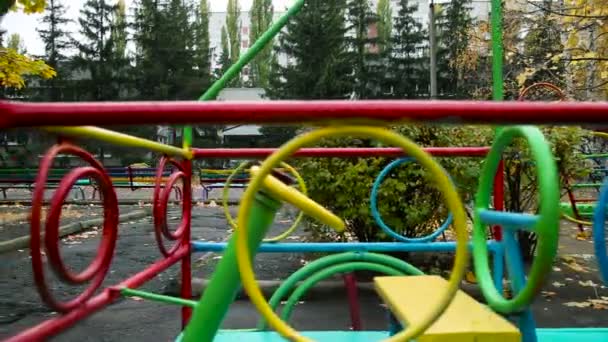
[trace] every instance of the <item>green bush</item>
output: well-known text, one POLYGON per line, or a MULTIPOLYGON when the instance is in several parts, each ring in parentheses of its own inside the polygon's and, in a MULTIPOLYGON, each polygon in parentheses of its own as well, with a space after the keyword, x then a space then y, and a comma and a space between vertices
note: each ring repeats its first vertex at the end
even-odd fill
MULTIPOLYGON (((528 146, 523 139, 517 139, 507 150, 504 157, 505 173, 505 209, 514 212, 526 212, 537 213, 538 203, 538 192, 537 169, 530 155, 528 146)), ((588 164, 581 158, 581 154, 577 152, 584 142, 583 138, 590 135, 590 132, 578 127, 567 127, 554 126, 542 128, 543 133, 550 144, 553 155, 556 161, 561 183, 562 195, 566 180, 580 177, 588 173, 588 164)), ((519 231, 518 238, 524 259, 528 261, 533 257, 536 244, 536 235, 526 231, 519 231)))
MULTIPOLYGON (((346 236, 337 236, 310 221, 309 226, 314 238, 320 240, 333 240, 350 237, 362 241, 375 241, 390 240, 375 223, 369 209, 370 195, 372 184, 381 171, 393 159, 387 158, 313 158, 300 161, 298 165, 307 184, 311 198, 330 209, 336 214, 345 219, 348 225, 346 236)), ((397 231, 411 237, 427 235, 438 227, 446 217, 446 211, 441 194, 435 187, 426 170, 414 162, 399 166, 384 182, 379 192, 378 201, 379 210, 387 224, 397 231)), ((487 146, 491 138, 492 128, 478 126, 429 126, 407 125, 392 128, 423 147, 440 146, 487 146)), ((455 182, 464 201, 471 201, 474 193, 482 159, 478 158, 439 158, 438 160, 455 182)), ((343 138, 345 139, 327 139, 319 145, 326 147, 346 146, 351 147, 365 147, 382 146, 375 141, 367 139, 343 138)))

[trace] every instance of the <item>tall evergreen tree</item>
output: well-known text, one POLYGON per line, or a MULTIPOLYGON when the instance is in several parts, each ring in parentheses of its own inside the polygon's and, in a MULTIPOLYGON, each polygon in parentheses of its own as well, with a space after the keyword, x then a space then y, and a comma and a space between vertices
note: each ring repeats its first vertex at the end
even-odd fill
POLYGON ((7 47, 16 51, 20 54, 26 54, 27 52, 24 44, 22 40, 20 35, 18 33, 14 33, 9 36, 8 44, 7 42, 7 47))
POLYGON ((464 81, 465 76, 463 70, 460 66, 462 59, 469 45, 470 36, 473 24, 473 20, 471 16, 471 0, 454 0, 445 4, 436 19, 438 36, 437 41, 437 51, 438 89, 439 95, 443 97, 460 98, 468 98, 470 89, 464 81))
POLYGON ((48 0, 46 4, 45 13, 40 22, 42 27, 37 30, 45 46, 45 59, 47 63, 57 71, 57 77, 45 81, 49 89, 48 99, 52 101, 58 101, 62 99, 61 86, 64 73, 59 64, 68 60, 65 54, 67 50, 71 45, 71 39, 66 27, 70 21, 66 16, 67 9, 60 0, 48 0))
POLYGON ((346 37, 351 55, 353 71, 353 93, 356 98, 364 99, 377 98, 380 94, 380 74, 378 69, 380 61, 379 56, 377 32, 377 17, 372 11, 370 2, 367 0, 349 0, 347 3, 347 29, 349 32, 346 37))
POLYGON ((216 78, 220 78, 229 68, 231 66, 230 55, 230 50, 228 38, 228 34, 225 26, 223 26, 221 30, 221 40, 220 42, 221 46, 221 50, 216 63, 218 67, 215 71, 216 78))
POLYGON ((162 11, 161 42, 164 52, 160 61, 167 73, 166 83, 167 87, 166 98, 170 100, 183 100, 192 99, 199 95, 201 91, 200 79, 194 71, 195 67, 194 55, 192 47, 194 44, 194 37, 192 33, 189 17, 189 9, 186 5, 183 0, 170 0, 164 7, 162 11))
POLYGON ((161 41, 161 33, 163 20, 159 0, 138 0, 134 4, 133 22, 131 26, 133 33, 133 40, 135 44, 135 65, 133 77, 135 81, 135 88, 139 94, 138 97, 145 100, 160 100, 166 98, 166 87, 164 86, 166 70, 160 62, 163 58, 164 47, 161 41))
MULTIPOLYGON (((254 0, 250 12, 251 25, 250 26, 250 44, 253 44, 271 25, 273 18, 274 9, 272 5, 272 0, 254 0)), ((251 84, 255 87, 260 87, 264 88, 268 86, 269 68, 271 61, 271 56, 272 46, 268 45, 264 49, 260 51, 256 57, 251 63, 251 84)))
POLYGON ((87 0, 84 6, 81 10, 81 14, 78 20, 80 25, 80 33, 83 39, 74 41, 79 51, 79 55, 75 58, 76 65, 90 72, 90 79, 85 86, 93 100, 99 101, 115 99, 117 96, 117 91, 113 87, 112 81, 113 73, 111 64, 113 51, 113 46, 111 38, 112 26, 112 17, 115 7, 111 5, 105 0, 87 0))
MULTIPOLYGON (((231 65, 236 63, 240 56, 241 38, 240 8, 238 0, 228 0, 227 8, 226 21, 225 25, 227 32, 228 43, 230 48, 230 59, 231 65)), ((231 83, 236 86, 240 85, 240 76, 231 83)))
POLYGON ((345 99, 352 93, 352 67, 349 63, 349 54, 345 37, 346 32, 345 13, 345 0, 308 0, 304 5, 299 14, 289 22, 284 33, 279 38, 277 53, 290 61, 284 65, 277 65, 279 77, 271 82, 266 92, 269 97, 275 99, 345 99))
POLYGON ((124 0, 119 0, 116 5, 114 10, 111 29, 111 36, 112 52, 111 61, 113 77, 112 76, 119 97, 126 96, 126 92, 128 91, 129 61, 127 54, 127 31, 126 8, 124 0))
POLYGON ((209 29, 209 22, 210 8, 207 0, 200 0, 199 4, 196 10, 196 18, 194 23, 195 29, 194 63, 197 68, 205 88, 210 84, 211 62, 210 38, 209 29))
POLYGON ((392 36, 393 24, 393 14, 390 0, 379 0, 377 7, 377 12, 378 20, 377 24, 378 46, 381 55, 386 51, 390 50, 390 45, 392 36))
POLYGON ((394 34, 391 44, 390 69, 393 91, 393 95, 398 98, 416 98, 428 91, 428 75, 424 69, 422 49, 426 41, 426 35, 421 23, 416 20, 413 15, 417 10, 418 4, 409 0, 400 0, 398 13, 394 23, 394 34))

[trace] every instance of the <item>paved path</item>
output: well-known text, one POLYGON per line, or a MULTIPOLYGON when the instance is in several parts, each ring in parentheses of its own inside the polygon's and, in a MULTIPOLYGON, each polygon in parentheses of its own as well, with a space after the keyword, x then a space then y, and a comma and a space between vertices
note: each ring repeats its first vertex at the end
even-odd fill
MULTIPOLYGON (((556 264, 551 278, 532 307, 539 327, 579 327, 608 326, 608 290, 600 284, 592 256, 592 244, 588 241, 578 241, 571 236, 576 234, 575 228, 564 224, 560 249, 562 257, 556 264)), ((174 307, 130 299, 123 299, 118 303, 95 315, 54 340, 59 341, 85 340, 90 341, 171 341, 179 332, 179 310, 174 307)), ((28 250, 3 254, 0 270, 0 338, 5 337, 54 315, 41 305, 32 281, 28 250)), ((161 257, 154 240, 151 219, 147 218, 134 222, 120 224, 119 239, 111 270, 106 279, 106 285, 113 284, 142 269, 161 257)), ((298 329, 348 329, 349 325, 345 294, 339 291, 324 298, 308 298, 296 309, 292 320, 298 329)), ((221 209, 197 206, 193 210, 193 238, 208 241, 223 241, 228 235, 229 231, 221 209)), ((258 277, 262 279, 282 279, 301 266, 302 262, 308 256, 267 254, 258 256, 256 260, 258 277)), ((96 250, 100 235, 93 230, 62 242, 62 254, 77 271, 86 265, 96 250)), ((374 293, 362 291, 361 298, 364 326, 368 329, 386 329, 385 312, 374 293)), ((227 328, 249 328, 255 324, 257 314, 246 301, 237 301, 232 307, 223 326, 227 328)), ((175 286, 178 267, 173 268, 146 284, 143 289, 160 293, 170 292, 175 286)), ((194 272, 196 276, 207 277, 217 261, 213 255, 196 254, 193 258, 196 266, 194 272)), ((282 212, 272 229, 275 234, 290 225, 293 212, 282 212)), ((168 216, 171 224, 179 223, 179 207, 170 207, 168 216)), ((58 285, 55 290, 62 296, 73 295, 77 291, 58 285)), ((306 235, 300 231, 294 234, 302 239, 306 235)), ((27 229, 27 224, 22 223, 20 228, 27 229)), ((480 297, 476 290, 473 295, 480 297)), ((130 210, 126 207, 120 210, 130 210)))

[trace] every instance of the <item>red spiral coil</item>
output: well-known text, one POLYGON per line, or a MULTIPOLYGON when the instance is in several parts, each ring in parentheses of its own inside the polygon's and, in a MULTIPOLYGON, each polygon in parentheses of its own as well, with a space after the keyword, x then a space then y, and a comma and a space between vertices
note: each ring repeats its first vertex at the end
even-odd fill
MULTIPOLYGON (((173 233, 169 230, 166 217, 169 200, 172 189, 179 189, 176 185, 177 181, 181 179, 183 188, 190 187, 190 178, 186 173, 184 166, 180 163, 164 155, 161 159, 157 168, 154 192, 153 214, 154 218, 155 236, 159 249, 163 256, 167 257, 174 253, 181 245, 183 241, 184 235, 188 228, 189 224, 189 217, 186 212, 189 208, 183 204, 182 208, 182 219, 177 229, 173 233), (164 169, 169 162, 176 170, 167 179, 163 186, 163 173, 164 169), (170 241, 177 241, 168 251, 164 244, 163 237, 170 241)), ((179 196, 185 202, 184 196, 179 196)), ((179 191, 180 194, 185 192, 179 191)))
POLYGON ((110 267, 117 239, 118 219, 118 204, 111 180, 100 163, 87 151, 68 143, 62 143, 54 146, 48 150, 41 163, 32 197, 30 244, 33 274, 38 291, 43 301, 54 310, 64 313, 82 305, 92 296, 102 283, 110 267), (77 274, 72 273, 65 265, 61 257, 59 249, 59 223, 63 204, 72 187, 82 177, 89 177, 96 180, 103 194, 104 216, 102 239, 97 254, 89 266, 84 270, 77 274), (76 156, 87 162, 90 166, 76 168, 63 177, 51 200, 50 208, 46 219, 44 235, 44 245, 52 271, 57 275, 59 279, 70 284, 83 284, 90 281, 89 286, 79 295, 69 301, 59 301, 54 298, 46 282, 42 249, 41 213, 44 200, 44 193, 49 171, 52 167, 53 161, 60 154, 68 154, 76 156))

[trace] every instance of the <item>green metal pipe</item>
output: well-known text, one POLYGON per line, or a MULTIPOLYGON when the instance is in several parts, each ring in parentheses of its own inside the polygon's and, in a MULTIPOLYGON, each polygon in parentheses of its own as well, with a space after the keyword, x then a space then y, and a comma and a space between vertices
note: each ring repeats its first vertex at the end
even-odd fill
MULTIPOLYGON (((240 276, 238 269, 236 246, 236 234, 233 234, 223 255, 221 260, 216 267, 207 287, 198 303, 191 320, 183 333, 183 341, 190 342, 212 342, 231 303, 235 300, 240 284, 240 276)), ((272 223, 281 203, 259 192, 256 197, 251 210, 251 214, 248 220, 248 243, 252 260, 255 253, 272 223)))
POLYGON ((589 159, 590 158, 608 158, 608 153, 596 153, 598 154, 593 154, 583 155, 583 158, 589 159))
POLYGON ((571 187, 574 188, 600 188, 602 185, 602 183, 580 183, 578 184, 572 184, 571 187))
MULTIPOLYGON (((265 48, 271 41, 286 25, 291 17, 295 16, 300 11, 304 4, 305 0, 297 0, 289 9, 286 13, 279 18, 263 35, 259 37, 257 41, 238 59, 236 63, 231 66, 221 78, 216 81, 199 97, 199 101, 205 101, 214 100, 222 89, 241 72, 244 66, 248 64, 251 60, 255 58, 259 52, 265 48)), ((192 127, 187 125, 184 129, 184 141, 191 144, 192 140, 192 127)))
POLYGON ((491 28, 492 50, 493 94, 493 100, 498 101, 502 101, 504 98, 503 65, 504 52, 503 47, 502 20, 502 0, 492 0, 491 5, 491 28))
POLYGON ((394 268, 385 265, 367 262, 351 262, 343 264, 336 265, 322 270, 316 273, 299 286, 295 290, 288 299, 287 302, 283 308, 281 314, 283 320, 288 321, 295 306, 299 300, 306 292, 320 281, 330 277, 338 273, 347 273, 360 270, 367 270, 394 276, 400 276, 405 275, 405 273, 394 268))
POLYGON ((162 295, 144 291, 127 288, 124 288, 120 291, 123 296, 130 297, 137 297, 163 303, 172 304, 194 308, 196 307, 197 303, 196 301, 188 300, 180 298, 169 296, 162 295))
MULTIPOLYGON (((406 274, 419 275, 425 274, 417 268, 399 259, 387 255, 375 253, 348 252, 340 254, 329 255, 311 262, 294 273, 284 281, 281 285, 273 294, 268 304, 275 310, 280 303, 299 282, 320 270, 330 267, 334 265, 357 261, 358 262, 369 262, 386 265, 401 271, 406 274)), ((257 323, 257 329, 261 330, 265 329, 266 322, 262 319, 257 323)))

